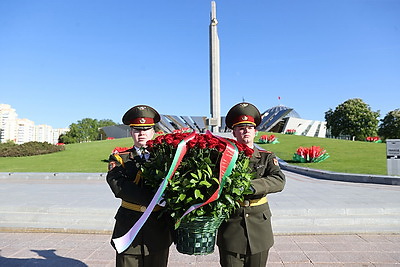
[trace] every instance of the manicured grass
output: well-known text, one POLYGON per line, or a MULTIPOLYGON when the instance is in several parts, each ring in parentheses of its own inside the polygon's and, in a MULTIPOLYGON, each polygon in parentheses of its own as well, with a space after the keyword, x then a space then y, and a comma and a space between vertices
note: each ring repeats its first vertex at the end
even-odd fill
POLYGON ((66 145, 65 151, 50 154, 28 157, 0 158, 0 172, 91 172, 89 173, 96 172, 102 173, 107 172, 107 160, 112 150, 116 147, 125 147, 132 146, 133 143, 131 138, 108 140, 66 145))
POLYGON ((259 133, 258 137, 264 134, 275 134, 280 143, 276 144, 259 144, 264 148, 273 152, 279 157, 290 164, 317 169, 348 173, 374 174, 387 175, 386 159, 386 144, 382 143, 376 143, 357 141, 342 140, 325 138, 318 138, 302 136, 290 135, 271 133, 259 133), (322 147, 329 153, 330 157, 324 161, 317 163, 294 163, 292 162, 293 155, 300 146, 306 147, 317 146, 322 147))
MULTIPOLYGON (((350 173, 375 174, 386 175, 386 145, 382 143, 374 143, 323 138, 319 138, 260 132, 256 138, 256 142, 262 134, 272 134, 276 135, 280 143, 276 144, 259 144, 264 148, 273 152, 279 157, 291 164, 318 169, 350 173), (308 147, 313 146, 311 145, 324 147, 331 157, 320 163, 292 163, 291 160, 297 148, 301 146, 308 147)), ((95 172, 102 173, 107 172, 107 160, 112 150, 116 147, 127 147, 132 146, 132 138, 124 138, 122 139, 108 140, 77 144, 66 145, 65 151, 44 155, 28 157, 12 158, 0 158, 0 172, 95 172)))

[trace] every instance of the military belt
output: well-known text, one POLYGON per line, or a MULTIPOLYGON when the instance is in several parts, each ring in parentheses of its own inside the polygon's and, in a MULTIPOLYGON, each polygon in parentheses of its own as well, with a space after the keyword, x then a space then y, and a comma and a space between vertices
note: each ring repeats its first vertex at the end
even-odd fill
MULTIPOLYGON (((132 211, 145 212, 147 208, 148 207, 141 205, 132 203, 122 200, 121 205, 123 207, 127 209, 134 210, 132 211)), ((158 205, 156 205, 153 210, 153 212, 158 211, 162 209, 162 207, 158 205)))
POLYGON ((240 206, 245 207, 256 206, 261 205, 267 203, 267 197, 262 197, 264 198, 257 199, 253 199, 241 201, 238 201, 240 205, 240 206))

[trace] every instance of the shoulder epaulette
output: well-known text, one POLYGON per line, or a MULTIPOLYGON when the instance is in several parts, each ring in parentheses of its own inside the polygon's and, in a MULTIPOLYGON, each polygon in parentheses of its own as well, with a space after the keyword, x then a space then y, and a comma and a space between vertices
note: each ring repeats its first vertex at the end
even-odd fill
POLYGON ((133 147, 117 147, 113 149, 112 154, 119 154, 128 153, 127 150, 129 150, 133 147))

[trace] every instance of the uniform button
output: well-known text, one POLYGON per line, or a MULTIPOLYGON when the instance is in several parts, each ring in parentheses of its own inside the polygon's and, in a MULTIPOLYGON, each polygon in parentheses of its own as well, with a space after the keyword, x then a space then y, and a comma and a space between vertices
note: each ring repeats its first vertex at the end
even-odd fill
POLYGON ((140 206, 140 210, 141 212, 145 212, 146 210, 146 206, 140 206))
POLYGON ((249 218, 249 214, 245 214, 246 219, 248 216, 249 218))

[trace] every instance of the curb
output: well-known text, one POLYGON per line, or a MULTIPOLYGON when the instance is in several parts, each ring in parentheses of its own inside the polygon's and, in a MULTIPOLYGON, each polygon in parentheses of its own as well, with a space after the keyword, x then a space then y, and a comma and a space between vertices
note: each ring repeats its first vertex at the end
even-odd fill
POLYGON ((349 182, 362 183, 369 183, 391 185, 400 185, 400 176, 375 175, 367 174, 358 174, 344 173, 334 172, 323 170, 314 169, 303 167, 291 165, 284 161, 278 158, 281 169, 308 176, 314 178, 328 180, 349 182))

